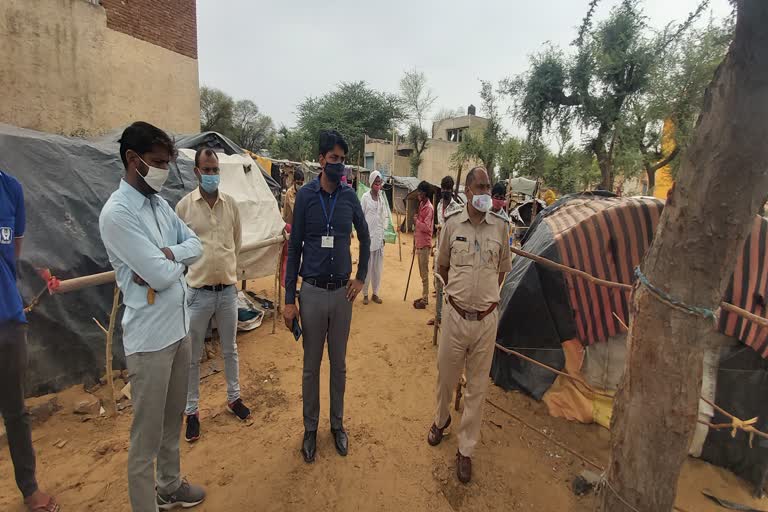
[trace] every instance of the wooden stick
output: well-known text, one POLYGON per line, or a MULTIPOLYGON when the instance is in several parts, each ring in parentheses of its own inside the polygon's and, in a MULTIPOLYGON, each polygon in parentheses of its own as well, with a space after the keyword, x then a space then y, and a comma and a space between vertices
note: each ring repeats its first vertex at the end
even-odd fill
POLYGON ((768 327, 768 319, 761 317, 727 302, 721 302, 720 307, 724 310, 742 317, 759 325, 763 327, 768 327))
POLYGON ((588 383, 579 377, 558 370, 514 350, 508 348, 496 343, 495 347, 505 353, 517 356, 519 358, 550 371, 558 375, 572 380, 585 386, 588 391, 596 395, 613 399, 614 395, 602 392, 595 389, 588 383))
POLYGON ((415 249, 415 236, 414 238, 414 242, 412 255, 412 259, 409 272, 403 301, 406 301, 410 282, 414 263, 415 259, 416 250, 415 249))
POLYGON ((70 292, 93 286, 101 285, 115 282, 115 274, 114 270, 109 272, 100 273, 64 280, 62 280, 57 288, 50 293, 54 294, 61 294, 70 292))
POLYGON ((557 263, 553 261, 514 247, 510 247, 510 251, 518 255, 532 260, 542 265, 580 277, 596 285, 628 291, 632 291, 632 286, 627 284, 613 282, 597 278, 583 271, 557 263))
POLYGON ((273 297, 275 300, 273 310, 272 335, 276 333, 276 324, 278 312, 278 289, 280 285, 280 271, 282 260, 282 256, 281 251, 278 251, 275 278, 275 289, 273 297))
POLYGON ((115 413, 117 416, 117 410, 116 406, 117 402, 117 393, 114 384, 113 376, 112 353, 112 347, 113 337, 119 303, 120 290, 118 286, 115 284, 113 295, 113 303, 110 315, 109 325, 106 335, 106 368, 107 378, 110 384, 112 399, 112 406, 115 407, 115 413))
MULTIPOLYGON (((599 286, 618 289, 625 291, 631 291, 633 287, 631 285, 604 280, 593 276, 583 271, 557 263, 553 261, 514 247, 510 247, 510 251, 518 255, 532 260, 542 265, 580 277, 599 286)), ((768 319, 761 317, 730 303, 725 302, 721 302, 720 307, 724 310, 742 317, 759 325, 768 328, 768 319)))
MULTIPOLYGON (((496 348, 508 354, 514 355, 533 364, 548 370, 555 374, 572 380, 585 386, 589 392, 593 393, 599 396, 615 399, 614 395, 601 392, 595 389, 588 383, 579 377, 558 370, 525 355, 496 343, 496 348)), ((714 429, 718 429, 727 428, 732 429, 736 428, 748 433, 754 433, 761 437, 768 439, 768 434, 758 430, 750 425, 742 425, 743 421, 718 406, 704 397, 699 398, 707 403, 722 414, 737 422, 729 424, 713 424, 697 418, 698 423, 702 424, 714 429)))
POLYGON ((107 329, 94 317, 92 317, 92 319, 102 331, 106 336, 108 333, 107 329))
POLYGON ((279 315, 282 311, 282 283, 280 279, 280 275, 282 268, 282 264, 285 254, 284 252, 285 248, 285 244, 282 245, 279 251, 279 256, 280 260, 278 268, 278 277, 277 298, 276 311, 279 315))
POLYGON ((402 262, 402 248, 401 237, 400 226, 401 226, 399 213, 396 213, 397 223, 397 238, 399 257, 399 261, 402 262))

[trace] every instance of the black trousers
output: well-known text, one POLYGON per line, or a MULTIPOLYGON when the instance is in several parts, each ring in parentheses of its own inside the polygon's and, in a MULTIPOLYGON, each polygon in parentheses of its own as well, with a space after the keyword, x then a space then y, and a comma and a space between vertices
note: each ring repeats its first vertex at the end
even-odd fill
POLYGON ((27 365, 26 324, 12 322, 0 324, 0 412, 3 416, 11 458, 14 466, 16 482, 25 499, 35 493, 38 488, 35 476, 36 463, 32 442, 29 418, 24 401, 24 387, 27 365))

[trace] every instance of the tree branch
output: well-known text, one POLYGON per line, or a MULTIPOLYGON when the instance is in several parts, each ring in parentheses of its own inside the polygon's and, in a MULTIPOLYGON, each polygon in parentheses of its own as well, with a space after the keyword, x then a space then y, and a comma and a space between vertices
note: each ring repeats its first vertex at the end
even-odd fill
POLYGON ((659 169, 669 164, 678 154, 680 150, 679 146, 675 146, 675 147, 670 153, 670 154, 665 157, 661 160, 655 164, 647 165, 646 169, 651 172, 654 172, 659 169))
POLYGON ((671 42, 677 39, 682 33, 686 31, 708 6, 711 0, 702 0, 696 10, 692 11, 684 22, 680 24, 675 32, 663 42, 656 53, 658 55, 664 52, 671 42))

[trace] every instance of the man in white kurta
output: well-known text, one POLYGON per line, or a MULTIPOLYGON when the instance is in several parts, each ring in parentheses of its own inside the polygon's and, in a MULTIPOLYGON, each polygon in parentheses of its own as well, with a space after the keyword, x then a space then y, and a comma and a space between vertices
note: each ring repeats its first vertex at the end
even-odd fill
POLYGON ((374 303, 381 304, 382 300, 379 295, 384 259, 383 251, 384 247, 384 235, 389 219, 389 212, 387 204, 382 192, 383 179, 378 171, 370 172, 369 183, 372 189, 362 195, 361 205, 369 230, 371 239, 370 246, 370 256, 367 277, 364 286, 364 293, 363 304, 369 304, 369 288, 372 284, 373 292, 371 299, 374 303))

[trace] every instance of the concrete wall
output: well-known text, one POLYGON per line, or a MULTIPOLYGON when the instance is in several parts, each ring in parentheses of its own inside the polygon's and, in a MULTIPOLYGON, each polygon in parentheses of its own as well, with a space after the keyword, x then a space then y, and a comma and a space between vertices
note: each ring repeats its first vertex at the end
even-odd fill
POLYGON ((392 144, 388 142, 377 142, 368 142, 365 147, 365 154, 373 153, 374 159, 374 165, 372 170, 377 170, 391 176, 410 176, 410 165, 409 158, 395 155, 395 163, 393 168, 392 162, 393 156, 393 151, 392 144))
POLYGON ((446 119, 433 123, 432 134, 432 139, 439 139, 444 141, 448 141, 447 133, 449 129, 464 128, 469 128, 472 132, 483 131, 486 127, 488 123, 488 119, 472 115, 466 115, 459 117, 446 119))
POLYGON ((157 13, 151 7, 165 2, 104 0, 105 8, 83 0, 1 0, 0 5, 0 70, 0 90, 4 91, 0 105, 0 122, 54 133, 82 135, 102 133, 125 125, 135 120, 145 120, 171 132, 189 133, 199 131, 199 93, 194 0, 173 0, 167 3, 186 5, 184 10, 157 13), (108 12, 111 17, 111 25, 130 33, 129 27, 143 26, 142 33, 130 35, 108 27, 108 12), (179 19, 172 23, 168 20, 175 15, 179 19), (183 42, 185 30, 190 31, 183 42))
MULTIPOLYGON (((452 164, 451 159, 458 147, 458 143, 449 142, 441 140, 431 139, 422 155, 422 163, 419 170, 419 178, 439 186, 443 176, 450 175, 457 178, 457 172, 452 164)), ((366 144, 365 153, 374 153, 374 170, 391 169, 392 155, 392 143, 382 142, 377 141, 366 144)), ((396 156, 394 170, 390 175, 399 176, 410 176, 410 162, 408 157, 396 156)), ((467 171, 477 164, 472 161, 463 166, 461 182, 464 182, 467 171)), ((401 149, 409 146, 401 145, 401 149)))

